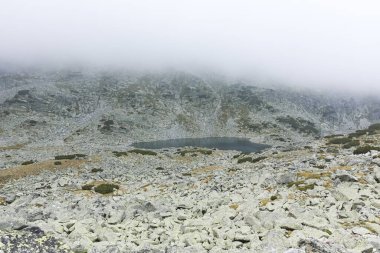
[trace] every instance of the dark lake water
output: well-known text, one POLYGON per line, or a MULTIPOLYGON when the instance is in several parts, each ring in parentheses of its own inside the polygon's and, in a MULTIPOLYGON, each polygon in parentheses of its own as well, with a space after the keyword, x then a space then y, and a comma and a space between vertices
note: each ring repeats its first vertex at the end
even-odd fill
POLYGON ((190 147, 211 148, 209 149, 215 148, 221 150, 233 150, 240 151, 246 153, 258 152, 262 150, 270 147, 269 145, 254 143, 245 138, 229 137, 208 137, 204 138, 184 138, 164 140, 153 141, 147 142, 140 142, 134 143, 131 145, 137 148, 150 149, 178 148, 187 147, 192 146, 190 147))

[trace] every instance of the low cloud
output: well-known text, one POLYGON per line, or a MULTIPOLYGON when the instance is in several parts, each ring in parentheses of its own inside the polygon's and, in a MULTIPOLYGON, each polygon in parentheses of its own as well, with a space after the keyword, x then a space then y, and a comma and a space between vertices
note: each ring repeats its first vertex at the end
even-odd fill
POLYGON ((380 91, 380 35, 378 31, 380 24, 380 2, 373 0, 356 1, 352 0, 291 0, 287 1, 275 0, 262 1, 250 0, 202 0, 183 1, 173 0, 142 0, 136 1, 108 0, 83 0, 79 1, 69 0, 13 0, 3 2, 0 11, 0 61, 4 63, 34 66, 69 66, 73 64, 107 67, 123 67, 141 69, 157 69, 174 68, 182 70, 191 69, 201 69, 220 72, 227 75, 247 77, 272 82, 327 89, 373 92, 380 91))

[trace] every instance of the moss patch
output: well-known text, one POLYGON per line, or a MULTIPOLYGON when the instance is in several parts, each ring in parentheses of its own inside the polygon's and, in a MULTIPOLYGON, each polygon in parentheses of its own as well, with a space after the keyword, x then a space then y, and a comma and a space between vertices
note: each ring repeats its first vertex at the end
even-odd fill
POLYGON ((328 143, 329 144, 345 144, 350 142, 351 140, 351 138, 345 137, 341 138, 334 138, 329 140, 328 143))
POLYGON ((331 176, 331 172, 325 172, 319 173, 303 171, 302 173, 302 171, 297 173, 297 176, 300 177, 307 179, 321 179, 323 177, 329 177, 331 176))
POLYGON ((180 154, 181 156, 185 156, 187 154, 192 154, 192 155, 197 153, 205 155, 210 155, 212 154, 212 150, 204 149, 191 149, 189 150, 185 150, 176 152, 176 154, 180 154))
POLYGON ((372 150, 380 151, 380 147, 376 147, 368 145, 364 146, 362 146, 357 148, 357 149, 354 150, 353 154, 357 155, 358 154, 365 154, 371 151, 372 150))
POLYGON ((150 155, 155 156, 158 154, 155 152, 150 150, 138 149, 131 149, 133 150, 129 150, 128 153, 132 153, 144 155, 150 155))
POLYGON ((116 189, 119 189, 119 186, 115 184, 109 183, 104 183, 99 185, 94 188, 94 191, 101 194, 105 194, 114 193, 112 192, 116 189))
POLYGON ((289 126, 295 130, 302 133, 317 135, 319 134, 319 130, 315 127, 315 124, 311 122, 306 120, 299 117, 298 118, 294 118, 288 115, 289 116, 283 117, 278 117, 276 120, 280 123, 282 123, 289 126))
POLYGON ((129 154, 127 152, 119 151, 113 151, 112 153, 117 157, 125 156, 129 154))
POLYGON ((237 210, 239 206, 238 204, 234 203, 229 206, 231 209, 237 210))
POLYGON ((133 150, 125 151, 115 151, 111 152, 117 157, 126 156, 129 154, 136 154, 147 155, 156 156, 157 154, 158 153, 150 150, 140 149, 131 149, 133 150))
MULTIPOLYGON (((57 166, 55 165, 53 160, 49 160, 26 165, 21 165, 17 167, 8 168, 6 169, 0 170, 0 187, 6 183, 13 179, 17 179, 25 177, 32 175, 36 175, 43 171, 53 171, 57 170, 57 166)), ((62 165, 58 169, 76 168, 80 168, 83 164, 87 162, 87 160, 82 159, 80 160, 61 160, 62 165)))
POLYGON ((347 143, 342 146, 343 148, 347 149, 358 146, 360 145, 360 141, 358 140, 353 140, 347 143))
POLYGON ((316 184, 305 184, 305 180, 301 180, 299 181, 291 182, 286 185, 289 187, 289 188, 293 186, 296 186, 297 189, 301 191, 311 190, 314 189, 315 185, 316 184))
POLYGON ((84 154, 72 154, 70 155, 61 155, 55 156, 55 160, 72 160, 82 158, 84 158, 88 156, 84 154))
POLYGON ((31 160, 27 161, 24 162, 20 164, 22 165, 29 165, 35 163, 35 161, 31 160))
POLYGON ((26 143, 22 144, 17 144, 9 146, 0 147, 0 151, 11 150, 17 150, 22 148, 26 146, 26 143))
POLYGON ((238 159, 237 163, 239 164, 242 163, 247 162, 256 163, 267 158, 267 157, 262 156, 262 157, 253 158, 251 157, 245 157, 238 159))
POLYGON ((92 190, 92 188, 96 185, 92 184, 87 184, 82 186, 82 190, 92 190))

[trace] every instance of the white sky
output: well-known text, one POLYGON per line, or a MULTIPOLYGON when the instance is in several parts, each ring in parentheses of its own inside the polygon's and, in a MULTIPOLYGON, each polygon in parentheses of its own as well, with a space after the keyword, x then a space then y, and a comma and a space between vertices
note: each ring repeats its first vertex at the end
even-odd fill
POLYGON ((374 0, 184 0, 11 0, 0 0, 0 61, 21 64, 42 64, 57 65, 78 63, 102 66, 132 66, 144 68, 171 67, 182 69, 195 67, 210 69, 234 75, 248 75, 307 86, 332 87, 343 89, 380 91, 380 0, 374 0))

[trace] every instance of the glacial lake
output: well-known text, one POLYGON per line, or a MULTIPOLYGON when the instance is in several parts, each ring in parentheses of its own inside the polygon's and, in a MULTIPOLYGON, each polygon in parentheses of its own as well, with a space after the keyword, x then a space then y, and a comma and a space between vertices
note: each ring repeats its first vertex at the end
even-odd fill
POLYGON ((260 152, 260 151, 270 147, 269 145, 262 144, 251 142, 248 138, 226 137, 207 137, 203 138, 184 138, 163 140, 144 142, 136 142, 131 145, 136 148, 149 149, 157 149, 174 148, 193 147, 214 149, 225 150, 234 150, 246 153, 260 152))

